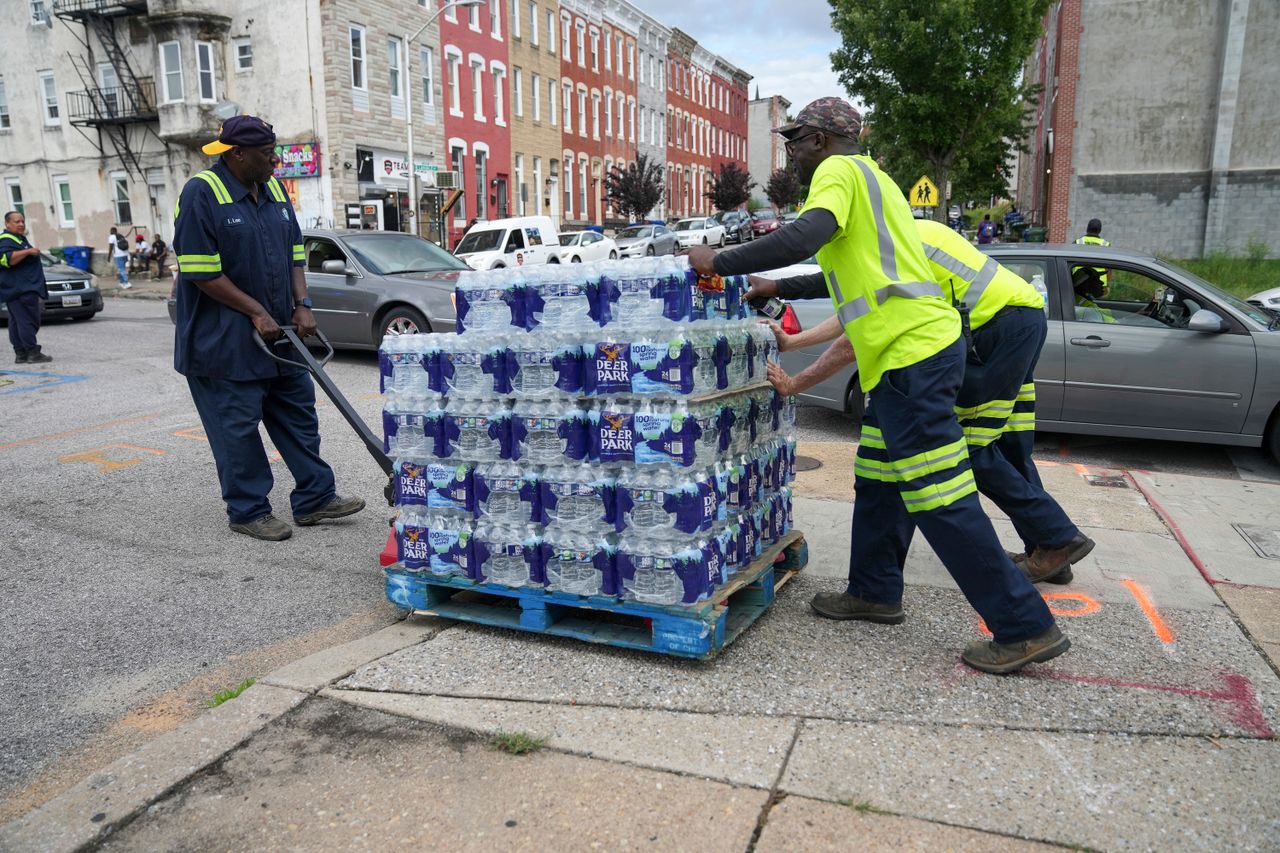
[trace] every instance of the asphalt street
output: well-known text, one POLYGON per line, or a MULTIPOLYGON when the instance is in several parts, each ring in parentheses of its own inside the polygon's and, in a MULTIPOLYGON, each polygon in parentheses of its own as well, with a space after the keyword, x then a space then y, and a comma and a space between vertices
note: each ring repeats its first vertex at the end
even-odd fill
MULTIPOLYGON (((49 325, 40 340, 56 360, 39 371, 0 364, 0 530, 7 545, 0 578, 0 641, 7 652, 0 666, 0 687, 7 704, 0 740, 0 822, 21 813, 135 747, 193 717, 216 691, 395 621, 400 612, 385 601, 376 558, 387 537, 381 473, 331 403, 320 401, 324 454, 337 472, 340 491, 364 496, 370 507, 352 519, 301 530, 285 543, 261 543, 228 533, 213 464, 183 379, 172 370, 172 329, 162 301, 108 299, 106 310, 91 322, 49 325)), ((1117 441, 1044 435, 1038 438, 1038 455, 1059 462, 1280 483, 1280 469, 1257 452, 1159 442, 1117 441)), ((369 353, 345 353, 334 359, 329 372, 370 424, 378 424, 376 357, 369 353)), ((825 410, 803 409, 799 421, 801 441, 844 441, 855 432, 849 418, 825 410)), ((287 522, 289 474, 277 459, 274 504, 287 522)))

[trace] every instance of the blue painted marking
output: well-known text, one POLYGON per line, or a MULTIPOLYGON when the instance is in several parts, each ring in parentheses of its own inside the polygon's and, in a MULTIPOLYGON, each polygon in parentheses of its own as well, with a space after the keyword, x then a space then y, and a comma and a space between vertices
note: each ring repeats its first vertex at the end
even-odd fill
POLYGON ((67 383, 82 381, 89 377, 81 375, 64 375, 33 371, 11 370, 0 370, 0 377, 10 376, 46 378, 52 381, 39 382, 35 384, 21 386, 0 391, 0 395, 6 395, 44 389, 67 383))

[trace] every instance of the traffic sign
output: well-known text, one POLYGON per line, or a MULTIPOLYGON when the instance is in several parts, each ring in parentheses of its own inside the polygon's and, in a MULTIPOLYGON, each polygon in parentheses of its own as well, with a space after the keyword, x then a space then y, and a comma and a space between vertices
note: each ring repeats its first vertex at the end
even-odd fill
POLYGON ((928 176, 922 176, 911 189, 908 199, 911 206, 920 207, 936 207, 940 204, 938 189, 928 176))

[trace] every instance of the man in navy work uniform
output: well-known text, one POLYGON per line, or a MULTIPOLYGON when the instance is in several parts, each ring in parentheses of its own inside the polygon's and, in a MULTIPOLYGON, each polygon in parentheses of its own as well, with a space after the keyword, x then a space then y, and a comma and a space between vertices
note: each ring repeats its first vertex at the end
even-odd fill
POLYGON ((174 249, 179 267, 174 368, 186 377, 214 456, 231 530, 260 539, 278 541, 290 537, 292 529, 273 515, 268 496, 274 480, 258 430, 262 423, 297 483, 290 499, 295 523, 306 526, 354 514, 366 505, 361 498, 336 496, 333 470, 321 457, 314 387, 304 370, 279 364, 259 349, 252 338, 255 330, 269 343, 281 337, 281 324, 293 324, 302 337, 313 334, 316 326, 305 284, 302 238, 293 208, 273 172, 278 163, 272 126, 254 116, 236 116, 224 123, 217 140, 202 147, 206 155, 222 154, 219 161, 187 182, 175 211, 174 249))
POLYGON ((42 352, 37 340, 44 302, 48 295, 39 249, 32 246, 26 237, 26 226, 24 214, 15 211, 5 213, 4 230, 0 234, 0 301, 5 302, 9 317, 8 334, 15 353, 15 364, 52 362, 52 358, 42 352))
POLYGON ((688 261, 700 274, 743 274, 790 265, 815 253, 839 321, 859 362, 862 383, 869 395, 856 466, 849 581, 846 591, 816 595, 811 606, 825 617, 895 624, 903 621, 903 568, 898 555, 876 532, 918 526, 974 609, 983 617, 994 639, 969 643, 960 656, 970 667, 1003 674, 1063 654, 1070 646, 1037 591, 1006 554, 980 504, 965 439, 955 411, 967 354, 960 315, 946 298, 928 263, 906 199, 895 183, 858 146, 862 118, 847 101, 827 96, 804 106, 794 121, 775 130, 785 137, 788 155, 809 190, 800 218, 763 239, 719 254, 706 247, 694 247, 688 261))

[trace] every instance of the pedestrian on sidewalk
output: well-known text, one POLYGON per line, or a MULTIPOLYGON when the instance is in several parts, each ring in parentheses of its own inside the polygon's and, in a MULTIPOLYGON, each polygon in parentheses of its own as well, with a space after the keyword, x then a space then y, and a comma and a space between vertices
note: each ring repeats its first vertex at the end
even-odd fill
POLYGON ((856 355, 870 403, 864 416, 863 441, 881 451, 872 464, 857 471, 849 586, 846 592, 818 594, 812 605, 823 616, 895 624, 902 622, 903 571, 899 555, 892 549, 868 550, 863 543, 878 540, 877 531, 919 527, 964 594, 992 631, 994 640, 972 642, 961 654, 966 663, 985 672, 1003 673, 1058 656, 1069 648, 1042 598, 1001 547, 992 524, 981 508, 964 436, 954 413, 967 351, 959 315, 933 277, 903 193, 872 159, 859 153, 860 115, 847 101, 829 96, 805 106, 793 122, 774 130, 785 137, 787 151, 809 193, 800 219, 756 242, 718 254, 707 247, 693 247, 688 258, 699 274, 743 274, 797 263, 815 253, 839 319, 856 355))
MULTIPOLYGON (((1070 583, 1073 566, 1095 547, 1044 489, 1033 459, 1035 391, 1034 370, 1048 330, 1043 298, 1030 284, 941 223, 919 219, 915 223, 934 276, 953 303, 962 306, 973 336, 955 411, 964 434, 977 487, 1009 517, 1024 545, 1023 552, 1009 555, 1032 582, 1070 583)), ((827 352, 794 378, 772 363, 769 376, 779 394, 800 394, 856 361, 849 340, 842 336, 838 320, 834 317, 796 335, 786 335, 777 324, 771 323, 783 352, 833 340, 827 352)), ((819 274, 780 280, 757 279, 746 297, 820 298, 827 292, 819 274)), ((914 526, 872 532, 882 540, 868 549, 888 548, 897 554, 904 565, 914 526)), ((860 445, 855 470, 873 477, 883 467, 884 451, 872 440, 860 445)))
POLYGON ((124 236, 119 234, 117 227, 111 227, 108 239, 110 256, 117 269, 118 282, 121 289, 128 290, 131 286, 126 267, 129 257, 129 249, 127 240, 124 236))
POLYGON ((52 358, 42 352, 37 340, 45 300, 48 294, 40 251, 27 240, 25 216, 17 211, 8 211, 4 218, 4 230, 0 234, 0 301, 4 301, 8 314, 8 334, 15 353, 15 364, 52 362, 52 358))
POLYGON ((292 324, 303 338, 316 331, 306 286, 301 232, 292 205, 273 173, 279 163, 272 126, 256 116, 240 115, 225 121, 216 140, 202 147, 205 154, 222 156, 213 166, 190 179, 181 192, 175 223, 174 250, 179 265, 174 366, 186 378, 213 453, 232 532, 274 542, 291 537, 292 527, 275 517, 268 497, 274 480, 258 429, 263 424, 297 484, 290 496, 294 522, 303 526, 351 515, 365 508, 362 498, 337 496, 332 468, 320 457, 320 439, 313 381, 304 370, 278 363, 259 349, 254 340, 255 330, 269 345, 281 337, 281 325, 292 324))
POLYGON ((164 265, 168 251, 167 245, 161 236, 157 233, 150 247, 150 260, 154 260, 157 265, 156 279, 165 277, 164 265))

